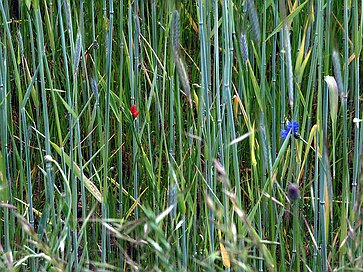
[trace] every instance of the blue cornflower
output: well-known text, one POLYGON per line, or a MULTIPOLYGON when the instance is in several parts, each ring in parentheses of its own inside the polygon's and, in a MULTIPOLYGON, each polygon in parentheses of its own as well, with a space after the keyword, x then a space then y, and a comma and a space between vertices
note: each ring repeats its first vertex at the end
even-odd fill
POLYGON ((286 129, 282 129, 281 132, 281 137, 284 141, 291 131, 293 135, 296 139, 299 139, 300 135, 299 137, 298 130, 299 126, 298 122, 294 121, 288 121, 286 127, 286 129))

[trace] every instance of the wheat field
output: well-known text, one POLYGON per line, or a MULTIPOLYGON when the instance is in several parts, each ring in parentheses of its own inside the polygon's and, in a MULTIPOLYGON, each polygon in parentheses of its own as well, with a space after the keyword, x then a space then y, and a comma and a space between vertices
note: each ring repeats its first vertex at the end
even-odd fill
POLYGON ((193 1, 151 0, 0 0, 0 271, 321 271, 363 271, 363 176, 362 77, 361 66, 363 15, 363 0, 197 0, 193 1))

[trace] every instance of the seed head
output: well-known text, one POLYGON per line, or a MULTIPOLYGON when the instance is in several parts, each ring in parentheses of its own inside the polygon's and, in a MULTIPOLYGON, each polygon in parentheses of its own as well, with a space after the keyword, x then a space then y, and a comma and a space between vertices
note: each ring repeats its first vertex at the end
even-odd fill
POLYGON ((287 194, 290 200, 290 201, 294 201, 298 199, 300 197, 300 193, 299 186, 296 184, 292 183, 288 186, 288 190, 287 194))

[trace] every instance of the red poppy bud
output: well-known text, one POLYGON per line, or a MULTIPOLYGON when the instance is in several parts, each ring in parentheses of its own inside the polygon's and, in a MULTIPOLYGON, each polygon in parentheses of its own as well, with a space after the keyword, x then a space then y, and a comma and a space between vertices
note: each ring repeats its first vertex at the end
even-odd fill
POLYGON ((139 113, 139 111, 137 111, 136 106, 134 103, 133 105, 131 105, 130 109, 131 115, 132 113, 133 118, 137 118, 137 117, 139 113))

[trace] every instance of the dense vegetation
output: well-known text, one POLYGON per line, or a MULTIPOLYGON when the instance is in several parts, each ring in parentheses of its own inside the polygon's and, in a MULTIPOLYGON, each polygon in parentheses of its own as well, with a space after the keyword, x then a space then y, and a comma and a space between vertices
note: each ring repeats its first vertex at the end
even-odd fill
POLYGON ((312 0, 302 1, 222 0, 176 1, 136 0, 132 1, 58 0, 0 0, 0 7, 0 219, 0 271, 223 271, 363 271, 363 195, 362 156, 363 134, 361 105, 362 0, 312 0))

